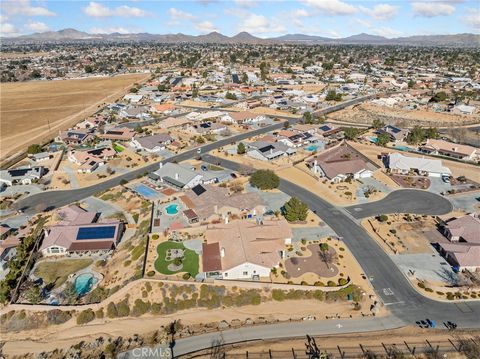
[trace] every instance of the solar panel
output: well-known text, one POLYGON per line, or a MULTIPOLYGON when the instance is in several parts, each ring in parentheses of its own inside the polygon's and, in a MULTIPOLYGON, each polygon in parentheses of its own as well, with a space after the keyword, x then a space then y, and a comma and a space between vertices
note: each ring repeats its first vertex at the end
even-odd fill
POLYGON ((27 169, 17 169, 9 170, 8 173, 9 173, 11 177, 17 177, 26 175, 31 169, 29 168, 25 168, 27 169))
POLYGON ((326 125, 323 126, 322 127, 321 125, 320 130, 325 131, 331 130, 330 129, 330 127, 326 125))
POLYGON ((76 240, 83 240, 104 239, 108 239, 113 238, 115 233, 116 227, 114 226, 107 226, 103 227, 83 227, 79 228, 77 235, 76 240))
POLYGON ((198 196, 199 196, 205 192, 206 192, 206 190, 203 186, 199 185, 198 185, 194 187, 193 186, 192 191, 198 196))
POLYGON ((275 148, 273 147, 275 146, 269 145, 267 146, 266 146, 262 148, 259 149, 260 152, 264 153, 275 148))

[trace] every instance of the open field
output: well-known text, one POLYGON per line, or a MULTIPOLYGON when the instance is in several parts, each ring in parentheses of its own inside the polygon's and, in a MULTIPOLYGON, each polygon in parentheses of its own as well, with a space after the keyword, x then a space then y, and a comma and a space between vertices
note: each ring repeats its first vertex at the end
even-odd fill
POLYGON ((361 124, 371 124, 374 119, 379 119, 387 123, 392 123, 402 127, 412 127, 415 125, 441 127, 454 127, 466 125, 477 124, 480 122, 480 117, 478 114, 472 115, 461 115, 450 113, 435 112, 423 109, 409 110, 391 108, 384 106, 380 106, 370 103, 364 103, 338 111, 329 115, 329 118, 335 120, 361 124))
POLYGON ((1 116, 0 130, 1 136, 0 158, 3 159, 23 149, 31 143, 37 143, 56 136, 59 130, 66 129, 97 111, 102 104, 115 100, 130 88, 135 82, 139 82, 147 78, 149 74, 129 74, 112 77, 101 77, 82 79, 55 81, 42 81, 15 83, 7 83, 1 84, 1 94, 0 98, 1 116))

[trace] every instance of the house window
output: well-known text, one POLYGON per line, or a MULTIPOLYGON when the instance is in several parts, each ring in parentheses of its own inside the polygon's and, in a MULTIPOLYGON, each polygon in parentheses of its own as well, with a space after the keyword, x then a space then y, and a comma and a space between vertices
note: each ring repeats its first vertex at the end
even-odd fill
POLYGON ((244 271, 243 274, 244 276, 248 276, 248 271, 244 271))
POLYGON ((228 273, 226 271, 224 274, 225 279, 226 278, 228 277, 228 273))
POLYGON ((55 247, 53 247, 50 249, 50 253, 60 253, 60 252, 59 248, 55 247))

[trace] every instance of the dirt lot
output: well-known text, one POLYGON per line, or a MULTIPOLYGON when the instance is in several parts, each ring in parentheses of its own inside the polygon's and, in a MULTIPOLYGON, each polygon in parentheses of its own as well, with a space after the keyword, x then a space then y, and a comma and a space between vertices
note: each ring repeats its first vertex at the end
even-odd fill
POLYGON ((374 119, 379 118, 386 122, 395 124, 402 127, 413 127, 413 125, 434 126, 442 126, 447 127, 477 123, 480 121, 480 115, 459 115, 448 113, 441 113, 423 109, 411 110, 407 110, 376 105, 371 103, 365 103, 342 110, 329 115, 329 117, 335 120, 353 123, 370 124, 374 119))
MULTIPOLYGON (((432 253, 432 249, 428 239, 425 235, 425 231, 435 230, 435 222, 433 217, 427 217, 416 220, 410 222, 405 220, 406 216, 401 216, 391 215, 388 222, 380 222, 374 218, 364 220, 362 224, 372 236, 388 253, 405 254, 432 253)), ((413 218, 413 216, 408 218, 413 218)))
POLYGON ((113 77, 93 78, 56 81, 42 81, 15 83, 7 83, 1 84, 1 95, 0 99, 1 115, 1 142, 0 153, 2 159, 22 149, 29 144, 40 142, 45 139, 57 135, 59 130, 67 128, 94 112, 104 103, 114 101, 130 88, 133 83, 142 81, 147 78, 149 74, 130 74, 113 77))

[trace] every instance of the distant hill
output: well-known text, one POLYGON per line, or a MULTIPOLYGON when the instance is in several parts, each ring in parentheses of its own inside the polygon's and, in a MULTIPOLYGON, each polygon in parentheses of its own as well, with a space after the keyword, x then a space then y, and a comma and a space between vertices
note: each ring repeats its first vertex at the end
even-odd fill
POLYGON ((341 39, 339 40, 343 43, 358 43, 362 44, 366 43, 370 44, 379 43, 385 43, 389 41, 389 39, 388 38, 376 35, 372 35, 364 33, 363 33, 351 36, 341 39))
POLYGON ((243 43, 252 44, 292 43, 297 44, 344 44, 399 45, 428 46, 448 46, 471 47, 480 47, 480 35, 467 33, 451 35, 422 35, 406 37, 390 38, 363 33, 343 38, 332 38, 302 34, 288 34, 278 37, 265 39, 254 36, 247 32, 243 32, 231 37, 215 32, 203 35, 188 35, 180 33, 174 34, 151 34, 147 33, 125 34, 116 33, 106 34, 91 34, 70 28, 65 30, 47 32, 2 39, 3 44, 18 43, 63 42, 95 41, 116 42, 144 42, 173 43, 198 43, 239 44, 243 43))

